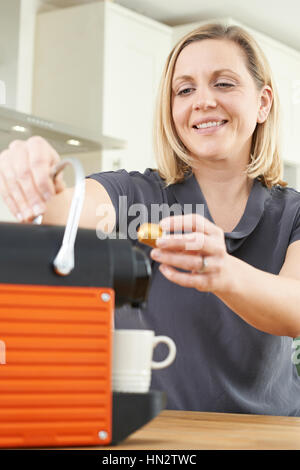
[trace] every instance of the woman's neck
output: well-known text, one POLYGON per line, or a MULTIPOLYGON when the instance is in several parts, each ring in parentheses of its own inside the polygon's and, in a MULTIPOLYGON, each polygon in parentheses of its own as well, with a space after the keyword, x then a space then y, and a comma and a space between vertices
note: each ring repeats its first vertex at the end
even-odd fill
POLYGON ((226 232, 231 232, 237 225, 244 213, 251 190, 254 181, 242 173, 231 174, 227 173, 223 174, 220 171, 217 175, 215 172, 210 175, 204 175, 202 171, 194 171, 194 175, 198 182, 207 204, 210 213, 214 223, 226 232))
POLYGON ((241 199, 248 198, 254 181, 245 174, 245 168, 235 169, 234 171, 227 169, 222 169, 218 170, 205 166, 193 170, 196 179, 207 202, 213 201, 222 205, 237 203, 241 199))
POLYGON ((222 205, 238 203, 239 198, 244 198, 248 199, 253 182, 245 173, 246 168, 250 160, 251 140, 248 140, 242 148, 233 155, 214 158, 205 158, 197 161, 197 156, 195 167, 193 171, 207 202, 214 200, 222 205))

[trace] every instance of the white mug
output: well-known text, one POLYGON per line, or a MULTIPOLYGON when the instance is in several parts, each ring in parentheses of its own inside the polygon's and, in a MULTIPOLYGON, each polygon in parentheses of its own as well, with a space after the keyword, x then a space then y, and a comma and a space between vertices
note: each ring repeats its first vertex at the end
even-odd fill
POLYGON ((146 393, 149 391, 151 379, 151 369, 157 369, 168 367, 174 361, 176 354, 176 346, 173 340, 166 336, 155 336, 153 330, 143 330, 121 329, 113 331, 113 362, 112 385, 113 391, 121 392, 142 393, 146 393), (164 343, 168 345, 169 351, 167 358, 159 362, 152 361, 153 351, 158 343, 164 343))

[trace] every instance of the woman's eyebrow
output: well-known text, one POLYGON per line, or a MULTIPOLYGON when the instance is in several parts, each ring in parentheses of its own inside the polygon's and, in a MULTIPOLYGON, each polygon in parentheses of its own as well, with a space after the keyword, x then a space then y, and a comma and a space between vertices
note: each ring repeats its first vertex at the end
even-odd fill
POLYGON ((224 72, 229 72, 239 77, 240 77, 239 74, 228 68, 222 68, 224 69, 219 69, 214 71, 212 75, 218 75, 224 72))
POLYGON ((174 77, 173 84, 174 84, 178 81, 182 80, 186 80, 188 81, 193 80, 193 77, 189 75, 182 75, 180 76, 179 76, 175 78, 174 77))
MULTIPOLYGON (((216 76, 224 72, 229 72, 239 77, 239 75, 235 72, 232 70, 228 68, 221 68, 223 69, 218 69, 212 72, 212 76, 216 76)), ((195 79, 191 76, 189 75, 181 75, 179 76, 174 78, 173 83, 173 85, 177 82, 181 80, 193 81, 191 80, 195 79)))

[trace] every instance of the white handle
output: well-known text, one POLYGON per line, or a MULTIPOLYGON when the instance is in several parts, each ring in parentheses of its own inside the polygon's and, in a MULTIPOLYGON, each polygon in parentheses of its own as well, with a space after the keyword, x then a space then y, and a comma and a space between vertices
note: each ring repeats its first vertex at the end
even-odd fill
POLYGON ((174 361, 176 354, 176 346, 173 340, 170 338, 166 336, 155 336, 153 340, 153 348, 154 348, 160 343, 164 343, 168 345, 169 349, 169 353, 167 357, 167 358, 160 362, 154 361, 151 362, 151 368, 154 369, 159 369, 164 368, 168 366, 174 361))
MULTIPOLYGON (((68 165, 72 165, 75 173, 75 181, 74 192, 66 226, 61 247, 52 263, 57 274, 65 276, 69 274, 74 268, 75 264, 74 259, 74 248, 82 206, 84 201, 85 189, 85 175, 82 166, 78 160, 73 158, 66 158, 61 161, 54 169, 52 173, 53 178, 68 165)), ((33 222, 39 225, 42 221, 42 216, 38 216, 33 222)))

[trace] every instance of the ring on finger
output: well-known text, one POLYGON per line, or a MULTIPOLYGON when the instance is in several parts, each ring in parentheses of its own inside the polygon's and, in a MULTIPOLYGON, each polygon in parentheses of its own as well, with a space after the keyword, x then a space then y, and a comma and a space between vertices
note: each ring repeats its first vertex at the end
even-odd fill
POLYGON ((204 256, 202 256, 202 266, 198 269, 194 270, 194 273, 199 274, 201 274, 205 272, 208 266, 208 262, 206 257, 204 256))

